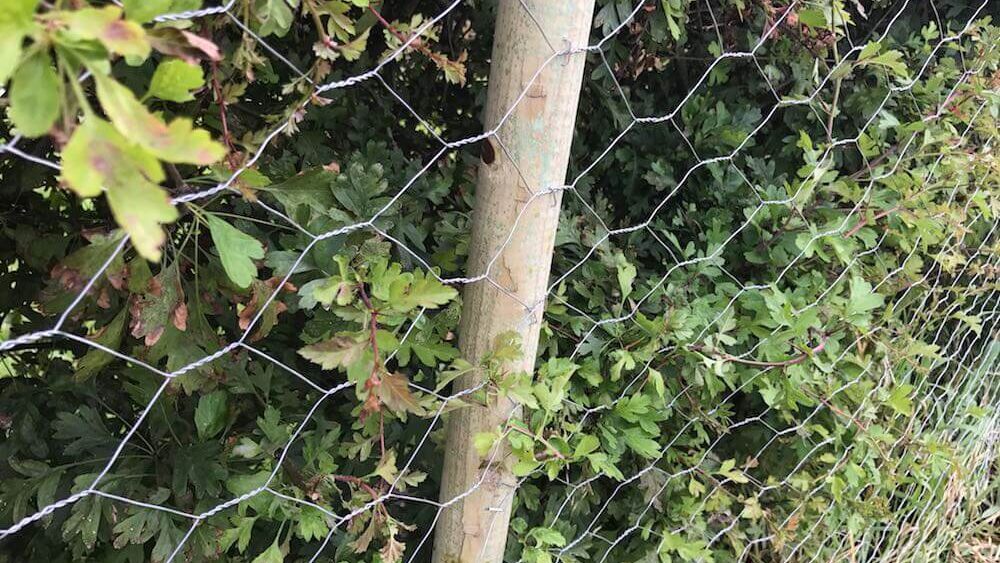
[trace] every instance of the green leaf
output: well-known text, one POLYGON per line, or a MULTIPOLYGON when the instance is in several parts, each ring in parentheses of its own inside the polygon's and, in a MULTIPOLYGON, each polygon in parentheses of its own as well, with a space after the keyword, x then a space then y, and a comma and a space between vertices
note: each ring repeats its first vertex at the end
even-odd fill
POLYGON ((827 17, 822 10, 815 8, 809 8, 798 11, 798 18, 800 23, 808 27, 817 28, 827 28, 827 17))
MULTIPOLYGON (((889 71, 896 76, 904 78, 909 75, 909 70, 903 59, 903 53, 897 50, 890 50, 874 56, 869 56, 868 58, 858 61, 857 65, 862 67, 871 65, 880 66, 889 71)), ((865 54, 863 49, 862 53, 865 54)))
POLYGON ((583 434, 574 451, 574 457, 578 458, 586 456, 599 448, 600 443, 597 437, 587 434, 583 434))
POLYGON ((144 59, 149 56, 151 48, 143 28, 135 22, 122 19, 122 10, 115 6, 106 6, 102 8, 85 8, 61 13, 61 17, 69 29, 69 33, 83 39, 98 40, 110 51, 120 55, 144 59))
POLYGON ((225 484, 227 490, 234 495, 243 495, 259 489, 265 485, 270 477, 270 471, 266 470, 261 470, 256 473, 250 474, 235 475, 229 478, 225 484))
POLYGON ((868 313, 884 304, 884 296, 874 292, 871 284, 859 277, 852 277, 850 284, 850 292, 847 313, 850 321, 857 326, 867 326, 869 322, 868 313))
POLYGON ((218 390, 201 397, 196 408, 194 418, 199 437, 203 440, 211 438, 220 432, 225 427, 228 410, 227 403, 228 392, 222 390, 218 390))
POLYGON ((86 549, 93 549, 97 540, 98 532, 103 519, 102 515, 103 505, 101 497, 91 496, 80 500, 74 504, 71 510, 71 514, 63 526, 63 540, 69 540, 78 534, 86 549))
POLYGON ((268 186, 262 190, 268 193, 278 200, 289 215, 295 215, 300 206, 306 206, 316 214, 324 214, 336 205, 336 200, 330 188, 336 177, 334 173, 321 167, 305 171, 282 182, 268 186))
POLYGON ((913 413, 913 405, 910 396, 914 388, 912 385, 904 384, 894 387, 889 396, 886 400, 886 404, 892 408, 897 413, 904 416, 911 416, 913 413))
POLYGON ((102 106, 116 128, 129 139, 145 148, 151 153, 163 160, 171 162, 206 165, 216 162, 225 155, 225 148, 220 144, 212 140, 209 133, 202 129, 194 129, 190 119, 180 118, 174 120, 168 125, 158 117, 148 111, 128 88, 107 76, 95 74, 98 98, 102 106))
POLYGON ((0 10, 0 85, 3 85, 20 62, 24 37, 32 32, 35 26, 32 18, 34 14, 39 0, 6 0, 0 10))
POLYGON ((658 443, 647 437, 643 431, 637 428, 627 428, 624 433, 625 444, 636 453, 642 457, 650 459, 658 457, 660 452, 658 443))
POLYGON ((116 549, 121 549, 130 544, 143 544, 153 538, 159 529, 159 512, 151 509, 140 509, 134 514, 120 521, 113 529, 113 534, 116 536, 113 543, 116 549))
POLYGON ((220 256, 223 267, 228 277, 238 286, 242 288, 247 288, 257 275, 257 268, 253 260, 258 260, 264 258, 264 249, 260 242, 239 230, 225 221, 211 214, 204 214, 213 241, 220 256))
POLYGON ((526 476, 532 473, 540 464, 540 463, 534 460, 526 460, 522 459, 513 464, 511 470, 514 475, 520 477, 526 476))
POLYGON ((355 61, 359 59, 361 55, 367 47, 367 41, 369 34, 369 30, 365 30, 362 34, 348 42, 341 45, 337 52, 348 61, 355 61))
POLYGON ((389 302, 392 308, 399 312, 406 312, 418 307, 435 308, 447 303, 456 297, 458 293, 454 288, 445 285, 430 274, 425 274, 419 270, 409 274, 400 275, 391 285, 389 302))
POLYGON ((265 37, 272 34, 282 37, 288 32, 294 19, 294 14, 287 4, 285 0, 257 0, 254 4, 254 14, 257 20, 261 22, 258 32, 261 37, 265 37))
POLYGON ((531 529, 529 535, 537 541, 539 546, 550 546, 561 547, 566 544, 566 539, 562 534, 552 528, 542 527, 531 529))
POLYGON ((499 436, 496 432, 481 432, 474 435, 473 443, 476 450, 480 457, 486 457, 493 448, 497 441, 499 436))
POLYGON ((616 262, 617 278, 620 290, 623 298, 627 297, 632 291, 633 287, 633 283, 637 274, 637 270, 635 266, 628 262, 623 253, 618 253, 616 257, 616 262))
POLYGON ((279 544, 277 536, 269 548, 253 559, 252 563, 283 563, 284 557, 279 544))
POLYGON ((145 23, 152 20, 156 17, 171 11, 171 6, 174 0, 123 0, 126 15, 128 19, 141 23, 145 23))
POLYGON ((116 221, 131 236, 132 242, 139 254, 150 261, 159 261, 165 236, 160 226, 176 220, 178 216, 165 191, 156 184, 165 178, 158 161, 146 151, 130 143, 108 123, 96 117, 89 117, 76 130, 63 151, 62 176, 67 185, 82 197, 98 196, 104 187, 107 191, 108 202, 116 221))
POLYGON ((10 91, 10 116, 15 125, 25 137, 36 137, 46 134, 59 116, 61 83, 57 75, 47 51, 39 51, 22 62, 12 77, 10 91))
MULTIPOLYGON (((74 379, 80 382, 86 381, 98 373, 105 367, 114 361, 115 357, 99 349, 95 348, 88 351, 78 362, 74 379)), ((118 349, 124 334, 125 321, 127 317, 128 309, 124 307, 113 319, 110 323, 101 328, 91 340, 113 350, 118 349)))
POLYGON ((185 102, 195 100, 191 92, 204 86, 204 73, 200 65, 189 63, 179 59, 171 59, 162 62, 158 65, 152 77, 146 97, 152 97, 167 101, 178 102, 185 102))
POLYGON ((307 506, 303 506, 301 512, 298 517, 297 532, 300 537, 306 541, 319 540, 323 539, 328 534, 329 530, 326 524, 324 513, 315 508, 307 506))
POLYGON ((653 368, 647 369, 648 375, 648 379, 652 384, 657 397, 662 401, 665 397, 665 392, 666 392, 664 380, 662 374, 653 368))

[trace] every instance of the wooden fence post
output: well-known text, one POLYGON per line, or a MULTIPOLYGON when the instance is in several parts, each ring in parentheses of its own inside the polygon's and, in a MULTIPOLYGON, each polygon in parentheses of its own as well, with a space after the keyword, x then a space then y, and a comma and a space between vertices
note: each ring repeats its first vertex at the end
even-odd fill
MULTIPOLYGON (((496 336, 513 330, 520 334, 523 356, 507 369, 533 372, 541 319, 541 308, 528 316, 525 306, 543 302, 546 292, 561 201, 560 187, 564 185, 585 60, 585 53, 563 54, 545 64, 554 53, 587 45, 595 0, 499 0, 484 124, 492 129, 514 108, 498 132, 502 147, 495 138, 485 140, 477 187, 467 275, 483 275, 489 267, 490 278, 465 286, 460 331, 460 348, 464 357, 475 364, 495 347, 496 336)), ((478 453, 472 441, 477 434, 495 430, 519 414, 513 402, 493 398, 487 407, 466 407, 450 413, 446 422, 447 436, 440 502, 456 501, 444 508, 436 525, 433 562, 440 563, 502 562, 515 485, 508 457, 502 451, 491 464, 478 453)), ((482 373, 458 378, 455 389, 468 389, 482 384, 482 373)))

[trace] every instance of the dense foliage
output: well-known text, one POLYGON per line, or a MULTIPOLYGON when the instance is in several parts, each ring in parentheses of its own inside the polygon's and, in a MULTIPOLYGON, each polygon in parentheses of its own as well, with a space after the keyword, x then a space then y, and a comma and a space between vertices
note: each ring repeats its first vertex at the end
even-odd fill
POLYGON ((0 177, 0 339, 57 328, 0 355, 0 526, 9 527, 59 499, 78 499, 0 541, 0 561, 309 561, 322 545, 321 561, 427 561, 437 500, 442 415, 490 392, 447 401, 453 378, 472 369, 526 406, 524 418, 476 440, 484 450, 504 439, 520 482, 507 560, 620 561, 942 560, 988 537, 998 432, 994 365, 1000 168, 993 149, 1000 111, 1000 34, 986 1, 663 0, 634 11, 630 0, 598 0, 593 39, 619 29, 602 53, 589 55, 571 167, 553 267, 553 285, 535 374, 505 373, 503 360, 519 354, 517 341, 502 341, 484 365, 471 365, 457 353, 460 292, 439 279, 464 275, 479 145, 441 151, 441 143, 479 134, 492 36, 493 2, 462 2, 405 47, 412 34, 451 2, 349 0, 236 0, 227 13, 191 15, 201 0, 8 0, 0 11, 0 83, 7 84, 0 177), (364 81, 345 83, 399 50, 398 56, 364 81))

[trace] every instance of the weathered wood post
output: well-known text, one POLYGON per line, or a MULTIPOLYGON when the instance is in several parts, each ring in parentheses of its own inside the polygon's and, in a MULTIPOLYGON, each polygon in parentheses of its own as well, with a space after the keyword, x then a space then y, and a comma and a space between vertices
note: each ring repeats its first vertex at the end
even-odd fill
MULTIPOLYGON (((508 156, 495 139, 487 139, 478 179, 467 275, 480 276, 490 267, 490 278, 511 293, 507 295, 486 280, 465 286, 459 345, 464 357, 475 364, 494 347, 497 335, 514 330, 521 335, 523 356, 508 369, 533 371, 542 311, 528 317, 524 304, 537 304, 545 297, 561 200, 561 188, 565 179, 586 54, 582 53, 562 54, 550 61, 552 54, 586 46, 594 9, 594 0, 499 0, 484 125, 492 129, 517 104, 498 133, 508 156)), ((489 465, 472 444, 475 435, 503 426, 515 407, 509 400, 492 400, 488 407, 468 407, 452 412, 446 422, 447 438, 440 501, 445 502, 467 495, 444 508, 436 525, 433 561, 439 563, 501 562, 503 558, 515 483, 503 452, 489 465)), ((458 378, 456 389, 469 389, 482 383, 482 373, 458 378)))

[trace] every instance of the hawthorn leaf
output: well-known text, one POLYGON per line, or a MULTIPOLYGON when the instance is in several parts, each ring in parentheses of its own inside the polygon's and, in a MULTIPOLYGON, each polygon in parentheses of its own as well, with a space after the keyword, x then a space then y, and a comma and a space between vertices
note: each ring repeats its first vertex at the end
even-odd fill
POLYGON ((327 340, 308 345, 300 349, 299 353, 302 357, 320 365, 324 369, 329 370, 337 368, 346 368, 362 357, 363 352, 367 349, 367 341, 358 339, 348 336, 340 335, 327 340))
POLYGON ((231 225, 227 222, 211 214, 204 214, 213 241, 220 256, 223 267, 227 275, 233 283, 242 288, 248 288, 257 275, 257 268, 253 260, 264 259, 264 249, 260 242, 231 225))
POLYGON ((652 384, 657 397, 662 401, 665 397, 665 391, 666 393, 665 383, 662 374, 658 371, 652 368, 647 369, 648 379, 652 384))
POLYGON ((36 137, 46 134, 59 116, 61 83, 52 64, 48 51, 40 51, 21 62, 14 74, 10 86, 10 117, 20 132, 27 137, 36 137))
POLYGON ((320 540, 328 534, 329 530, 326 524, 324 513, 315 508, 304 506, 298 517, 298 522, 296 530, 298 535, 306 541, 320 540))
POLYGON ((617 278, 620 290, 623 298, 627 297, 633 290, 633 283, 637 274, 637 268, 625 258, 624 254, 618 253, 616 257, 616 262, 617 278))
POLYGON ((805 9, 798 12, 798 18, 800 23, 808 27, 817 28, 827 28, 827 17, 821 9, 810 8, 812 9, 805 9))
POLYGON ((337 204, 330 187, 337 175, 325 169, 320 167, 303 172, 284 181, 269 186, 263 189, 280 202, 287 214, 294 215, 300 206, 306 206, 317 214, 324 214, 337 204))
POLYGON ((342 44, 337 52, 348 61, 357 61, 366 48, 369 34, 369 30, 365 30, 362 34, 348 42, 342 44))
POLYGON ((282 552, 277 538, 276 538, 269 548, 253 559, 252 563, 283 563, 284 559, 284 556, 282 552))
POLYGON ((416 399, 410 391, 407 379, 405 375, 398 373, 385 373, 381 378, 381 383, 378 387, 379 398, 388 408, 397 413, 410 412, 419 416, 426 414, 425 409, 418 403, 416 399))
POLYGON ((156 17, 170 11, 173 0, 124 0, 123 3, 125 10, 126 17, 129 19, 139 23, 145 23, 151 21, 156 17))
POLYGON ((32 32, 35 26, 33 16, 39 0, 7 0, 0 12, 0 85, 5 83, 20 61, 24 37, 32 32))
POLYGON ((488 453, 496 443, 498 439, 498 436, 496 432, 483 432, 475 434, 473 441, 474 446, 480 457, 486 457, 488 453))
POLYGON ((96 40, 103 44, 109 51, 120 55, 144 59, 150 55, 151 47, 143 28, 137 22, 122 19, 122 9, 115 6, 106 6, 102 8, 85 8, 61 13, 62 19, 68 27, 70 33, 84 39, 96 40))
POLYGON ((143 339, 146 346, 153 346, 161 337, 168 324, 173 324, 175 328, 182 331, 186 330, 187 310, 184 300, 183 290, 178 275, 178 264, 174 262, 149 281, 146 291, 140 296, 134 296, 130 306, 131 321, 130 330, 133 337, 143 339))
POLYGON ((218 390, 200 397, 194 416, 195 423, 200 439, 205 440, 213 437, 225 427, 228 410, 227 401, 228 395, 226 391, 218 390))
POLYGON ((178 118, 167 124, 157 116, 149 112, 128 88, 109 77, 95 74, 98 98, 102 106, 114 125, 122 134, 161 159, 170 162, 206 165, 216 162, 225 155, 225 148, 220 144, 212 140, 208 131, 194 128, 191 120, 186 118, 178 118))
POLYGON ((272 34, 282 37, 288 32, 294 19, 294 15, 290 7, 286 4, 285 0, 256 0, 255 5, 255 15, 257 19, 261 24, 259 30, 259 35, 264 38, 272 34))
POLYGON ((539 545, 546 545, 550 546, 561 547, 566 544, 566 538, 560 533, 552 528, 542 527, 532 529, 529 535, 535 538, 539 545))
MULTIPOLYGON (((116 359, 115 357, 99 349, 95 348, 88 351, 78 362, 74 379, 79 382, 87 381, 116 359)), ((127 309, 123 308, 113 319, 113 320, 102 328, 90 339, 103 346, 114 350, 119 347, 124 335, 125 321, 127 317, 127 309)))
POLYGON ((221 60, 221 53, 217 45, 209 40, 189 31, 169 27, 152 29, 147 32, 148 39, 153 48, 163 54, 174 56, 193 64, 204 59, 215 61, 221 60))
POLYGON ((159 522, 160 512, 150 509, 141 509, 130 516, 123 519, 113 528, 112 533, 116 536, 112 543, 116 549, 121 549, 130 544, 142 544, 152 539, 156 534, 159 528, 159 522))
POLYGON ((574 457, 578 458, 587 456, 597 450, 600 445, 598 438, 592 435, 584 434, 581 438, 574 451, 574 457))
POLYGON ((637 428, 627 428, 624 433, 624 439, 629 448, 641 456, 650 459, 655 458, 659 455, 660 449, 657 442, 647 437, 643 431, 637 428))
MULTIPOLYGON (((251 281, 251 298, 239 313, 238 318, 238 326, 245 331, 251 328, 252 324, 257 321, 255 329, 248 339, 252 342, 257 341, 265 337, 277 324, 279 315, 287 309, 287 305, 278 299, 267 300, 278 288, 281 278, 272 278, 266 281, 256 280, 251 281), (267 306, 263 313, 259 312, 266 302, 267 306)), ((290 289, 290 284, 286 283, 280 289, 290 289)))
POLYGON ((850 321, 857 326, 868 326, 868 313, 884 304, 884 296, 874 292, 871 284, 860 277, 853 277, 850 283, 850 292, 848 304, 848 316, 850 321))
POLYGON ((99 195, 104 187, 107 191, 108 202, 117 223, 130 235, 133 244, 140 255, 151 261, 159 261, 165 236, 161 226, 177 219, 178 215, 167 194, 157 183, 165 178, 158 161, 145 150, 132 144, 108 123, 96 117, 89 117, 76 130, 63 151, 62 176, 67 185, 81 197, 93 197, 99 195))
POLYGON ((893 388, 886 400, 886 404, 892 408, 897 414, 910 417, 913 413, 913 405, 910 396, 914 388, 912 385, 904 384, 893 388))
POLYGON ((412 277, 406 276, 400 276, 391 284, 389 302, 393 309, 400 312, 405 312, 417 307, 436 308, 447 303, 456 297, 458 293, 454 288, 445 285, 429 274, 425 276, 420 270, 413 272, 412 277))
POLYGON ((205 83, 203 70, 200 65, 186 62, 180 59, 172 59, 161 62, 154 72, 146 97, 152 97, 167 101, 178 102, 185 102, 194 100, 192 92, 202 87, 205 83))

